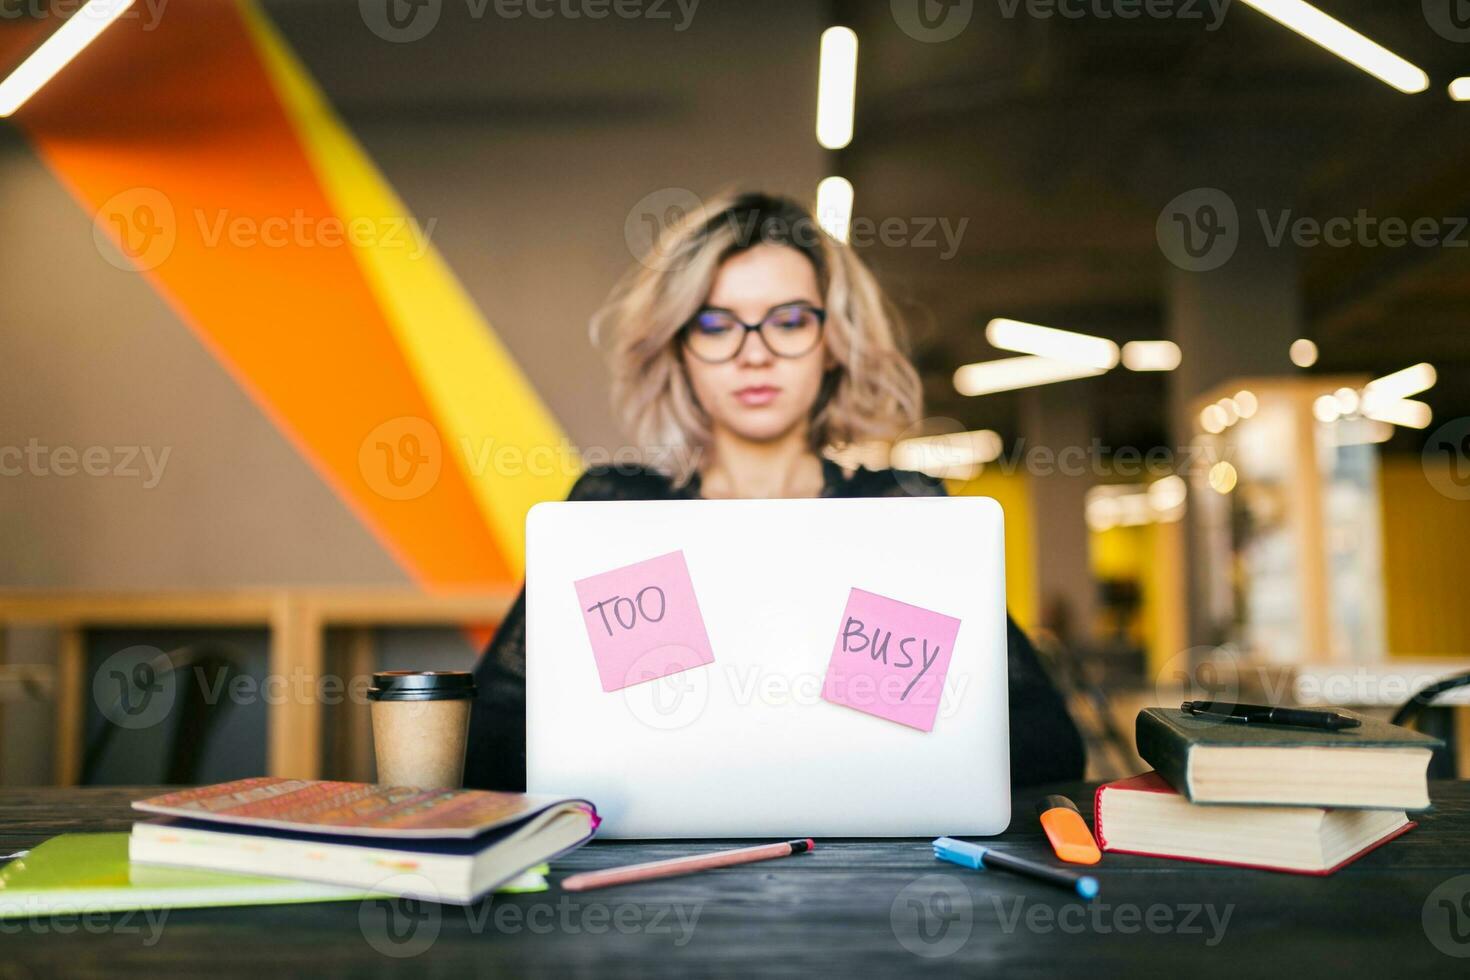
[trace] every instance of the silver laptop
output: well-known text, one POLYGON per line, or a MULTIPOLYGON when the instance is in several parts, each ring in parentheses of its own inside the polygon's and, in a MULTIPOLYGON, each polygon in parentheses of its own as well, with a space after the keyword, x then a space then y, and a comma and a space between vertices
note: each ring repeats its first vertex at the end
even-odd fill
POLYGON ((991 498, 940 497, 739 501, 564 502, 536 505, 527 520, 527 771, 529 791, 578 795, 594 801, 604 819, 601 836, 627 838, 992 835, 1005 830, 1010 816, 1006 632, 1001 509, 991 498))

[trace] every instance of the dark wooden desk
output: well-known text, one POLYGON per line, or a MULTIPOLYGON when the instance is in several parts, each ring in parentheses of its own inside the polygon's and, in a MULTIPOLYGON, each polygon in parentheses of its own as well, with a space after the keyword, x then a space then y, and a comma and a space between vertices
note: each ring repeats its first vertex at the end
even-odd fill
MULTIPOLYGON (((809 855, 598 892, 505 896, 469 909, 381 901, 247 909, 187 910, 52 921, 0 923, 0 978, 146 976, 343 977, 400 973, 420 977, 567 975, 828 974, 859 976, 925 972, 979 976, 1271 976, 1275 977, 1465 975, 1470 958, 1470 783, 1434 783, 1435 811, 1422 818, 1420 828, 1326 880, 1110 854, 1098 868, 1102 895, 1090 907, 1060 892, 1010 876, 975 873, 934 861, 926 841, 824 841, 809 855)), ((67 831, 126 830, 131 818, 126 803, 148 789, 41 789, 0 792, 0 855, 67 831)), ((594 844, 557 863, 556 875, 720 846, 679 842, 594 844)), ((1037 858, 1048 853, 1031 810, 1035 792, 1020 794, 1006 846, 1037 858)), ((1090 786, 1058 787, 1090 812, 1090 786)))

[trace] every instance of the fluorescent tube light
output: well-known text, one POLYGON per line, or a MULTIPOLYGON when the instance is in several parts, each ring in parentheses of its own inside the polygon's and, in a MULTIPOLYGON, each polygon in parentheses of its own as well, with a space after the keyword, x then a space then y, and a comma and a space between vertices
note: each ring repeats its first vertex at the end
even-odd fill
POLYGON ((833 150, 844 148, 851 142, 853 135, 858 40, 856 34, 848 27, 831 27, 821 35, 816 135, 821 146, 833 150))
POLYGON ((1163 341, 1132 341, 1123 346, 1121 354, 1122 363, 1127 369, 1137 372, 1163 372, 1176 370, 1182 361, 1181 349, 1172 341, 1163 341))
POLYGON ((997 348, 1064 362, 1098 371, 1107 371, 1119 363, 1120 355, 1118 347, 1112 340, 1003 318, 993 319, 986 327, 986 336, 990 343, 997 348))
POLYGON ((1428 76, 1423 70, 1303 0, 1240 0, 1245 4, 1312 41, 1401 92, 1412 94, 1424 91, 1430 86, 1428 76))
POLYGON ((0 117, 8 117, 14 113, 117 19, 132 6, 135 0, 92 0, 74 13, 7 77, 0 84, 0 117))
POLYGON ((1437 382, 1437 373, 1433 366, 1425 362, 1421 363, 1372 381, 1365 387, 1365 392, 1372 392, 1376 397, 1386 399, 1403 399, 1427 390, 1437 382))
POLYGON ((821 228, 834 238, 843 242, 848 241, 855 194, 853 186, 847 179, 839 176, 831 176, 821 181, 817 187, 816 218, 821 228))
POLYGON ((1035 356, 1023 356, 965 365, 958 369, 954 376, 955 389, 962 395, 976 396, 1095 376, 1105 372, 1073 363, 1035 356))

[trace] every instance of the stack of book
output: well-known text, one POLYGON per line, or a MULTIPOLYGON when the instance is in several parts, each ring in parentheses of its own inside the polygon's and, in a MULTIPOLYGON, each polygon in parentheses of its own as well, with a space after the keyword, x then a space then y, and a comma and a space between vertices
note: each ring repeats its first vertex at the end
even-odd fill
POLYGON ((1156 771, 1099 787, 1095 803, 1095 830, 1102 850, 1327 875, 1415 826, 1407 814, 1429 808, 1427 768, 1438 739, 1345 711, 1339 713, 1359 721, 1359 726, 1336 731, 1257 724, 1228 724, 1173 709, 1147 708, 1137 716, 1137 753, 1156 771))
POLYGON ((128 855, 133 863, 291 879, 464 905, 591 839, 599 822, 594 806, 586 800, 469 790, 429 790, 358 783, 297 780, 261 777, 176 792, 134 802, 133 808, 153 817, 133 824, 128 855))

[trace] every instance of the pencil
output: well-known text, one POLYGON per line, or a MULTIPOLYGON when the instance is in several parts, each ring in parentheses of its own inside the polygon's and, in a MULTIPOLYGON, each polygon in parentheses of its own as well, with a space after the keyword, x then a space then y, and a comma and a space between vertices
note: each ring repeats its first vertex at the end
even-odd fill
POLYGON ((565 891, 580 891, 659 878, 682 875, 709 869, 736 865, 783 857, 815 849, 814 840, 807 838, 699 855, 694 855, 571 875, 560 884, 565 891))

